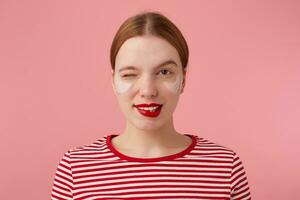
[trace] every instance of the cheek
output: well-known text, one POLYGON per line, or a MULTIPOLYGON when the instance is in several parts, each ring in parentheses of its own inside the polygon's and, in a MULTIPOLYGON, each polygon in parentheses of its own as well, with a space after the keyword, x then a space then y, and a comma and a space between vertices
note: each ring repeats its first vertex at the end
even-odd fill
POLYGON ((132 87, 133 83, 127 82, 124 81, 118 78, 116 78, 115 81, 115 89, 118 94, 123 94, 125 93, 132 87))
POLYGON ((168 90, 174 94, 176 95, 180 94, 180 92, 182 84, 182 77, 181 75, 177 75, 176 80, 173 82, 165 81, 163 84, 167 90, 168 90))

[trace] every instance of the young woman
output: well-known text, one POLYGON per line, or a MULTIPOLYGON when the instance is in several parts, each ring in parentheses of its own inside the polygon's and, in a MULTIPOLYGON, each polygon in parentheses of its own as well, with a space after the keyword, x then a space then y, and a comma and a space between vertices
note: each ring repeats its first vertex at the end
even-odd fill
POLYGON ((191 199, 251 199, 246 174, 241 161, 234 151, 193 134, 180 133, 175 130, 173 120, 173 114, 181 94, 184 90, 189 51, 186 41, 180 31, 168 18, 157 12, 143 12, 128 19, 122 24, 115 36, 111 48, 112 86, 121 109, 126 119, 126 129, 120 134, 107 134, 91 144, 71 149, 65 153, 57 168, 52 189, 52 199, 191 199))

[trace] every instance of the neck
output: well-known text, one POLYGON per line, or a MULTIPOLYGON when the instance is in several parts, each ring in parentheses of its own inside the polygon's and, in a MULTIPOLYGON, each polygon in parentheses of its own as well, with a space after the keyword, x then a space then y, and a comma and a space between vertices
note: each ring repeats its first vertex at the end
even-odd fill
POLYGON ((176 144, 178 147, 178 141, 182 139, 182 135, 176 131, 173 125, 173 121, 171 117, 170 122, 163 126, 157 129, 142 130, 135 127, 130 123, 127 121, 125 131, 119 136, 120 142, 121 140, 125 148, 132 149, 138 149, 147 150, 165 148, 176 148, 176 144))

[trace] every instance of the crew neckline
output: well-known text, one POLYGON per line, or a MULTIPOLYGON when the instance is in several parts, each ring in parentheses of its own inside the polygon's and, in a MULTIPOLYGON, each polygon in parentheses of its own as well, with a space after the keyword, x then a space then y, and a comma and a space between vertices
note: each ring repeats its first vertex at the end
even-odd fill
POLYGON ((115 134, 111 134, 106 136, 106 144, 110 151, 116 156, 123 160, 125 160, 135 162, 153 162, 162 161, 173 160, 173 159, 182 157, 189 153, 195 146, 197 142, 197 136, 195 135, 189 134, 185 134, 183 135, 189 136, 192 140, 191 144, 183 150, 177 153, 165 156, 150 158, 141 158, 129 156, 122 153, 115 149, 111 142, 112 138, 119 135, 115 134))

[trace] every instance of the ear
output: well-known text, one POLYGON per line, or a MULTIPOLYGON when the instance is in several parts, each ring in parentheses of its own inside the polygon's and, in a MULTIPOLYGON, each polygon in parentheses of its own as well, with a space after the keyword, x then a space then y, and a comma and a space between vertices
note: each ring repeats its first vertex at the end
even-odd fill
POLYGON ((181 94, 184 92, 185 84, 185 77, 184 75, 181 87, 180 95, 181 94))
POLYGON ((184 70, 182 83, 181 88, 180 94, 181 94, 185 91, 184 90, 186 82, 186 67, 184 70))
POLYGON ((115 93, 115 90, 113 78, 112 77, 112 81, 111 82, 114 93, 115 93))
POLYGON ((112 87, 115 94, 116 94, 116 91, 114 83, 114 70, 111 70, 112 75, 111 80, 112 87))

